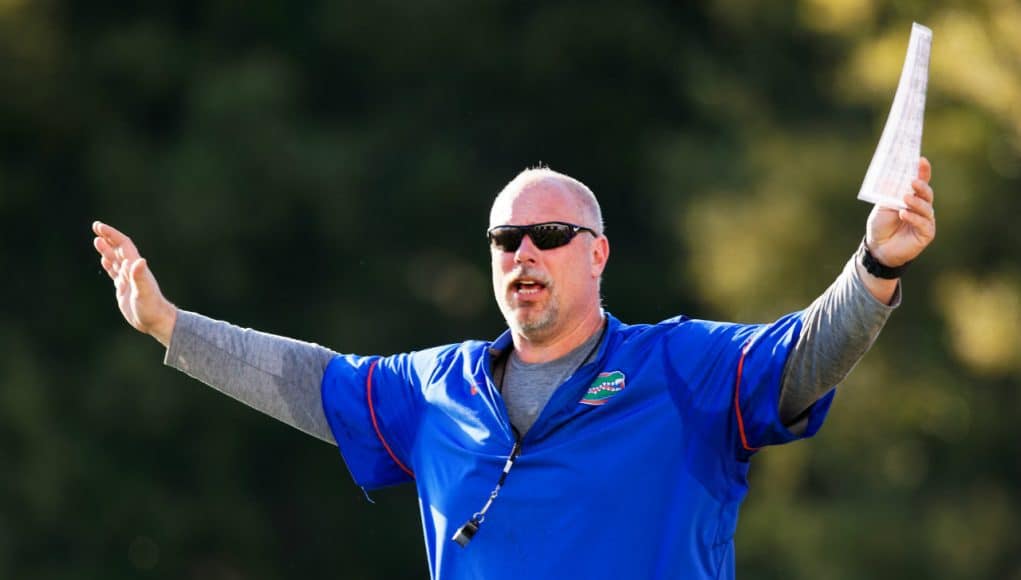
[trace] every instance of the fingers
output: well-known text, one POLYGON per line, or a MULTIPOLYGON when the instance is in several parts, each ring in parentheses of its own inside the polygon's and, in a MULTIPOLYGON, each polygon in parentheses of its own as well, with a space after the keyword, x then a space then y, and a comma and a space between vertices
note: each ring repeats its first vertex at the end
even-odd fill
POLYGON ((918 179, 919 179, 927 183, 931 180, 931 164, 926 157, 922 156, 920 159, 919 166, 918 179))
POLYGON ((125 257, 125 253, 122 248, 113 248, 105 238, 94 238, 94 246, 101 257, 100 263, 106 273, 116 282, 119 275, 129 264, 129 260, 125 257))
POLYGON ((934 239, 935 232, 935 216, 933 204, 934 192, 927 182, 919 179, 912 183, 914 193, 904 195, 903 199, 907 207, 899 211, 898 216, 902 220, 912 226, 919 237, 926 240, 934 239))
POLYGON ((935 237, 935 222, 931 219, 909 210, 904 210, 900 210, 899 215, 900 219, 913 227, 918 238, 925 240, 926 244, 935 237))
POLYGON ((916 188, 916 194, 906 194, 903 198, 907 208, 929 220, 934 220, 934 209, 931 202, 932 196, 932 190, 925 186, 926 193, 916 185, 924 183, 920 181, 915 182, 916 188))
POLYGON ((116 282, 121 266, 121 259, 105 240, 105 239, 96 237, 94 240, 94 246, 101 257, 100 264, 109 277, 116 282))
POLYGON ((917 179, 912 182, 913 193, 904 197, 914 197, 916 196, 931 204, 934 199, 934 191, 928 183, 920 179, 917 179))
POLYGON ((143 298, 149 294, 151 287, 147 278, 147 262, 143 258, 132 261, 121 261, 119 266, 115 263, 108 272, 113 280, 119 299, 125 299, 130 296, 137 298, 143 298))
POLYGON ((129 239, 127 236, 112 226, 96 220, 92 226, 93 231, 97 236, 105 238, 110 241, 111 245, 117 245, 129 239))
POLYGON ((913 193, 905 195, 903 199, 907 208, 899 212, 899 217, 916 228, 923 237, 931 238, 935 231, 935 217, 933 204, 934 198, 934 191, 924 178, 931 176, 931 169, 926 159, 922 158, 920 165, 920 178, 912 182, 913 193), (904 216, 912 216, 919 219, 909 219, 904 216))
POLYGON ((115 250, 110 245, 104 238, 98 237, 94 239, 94 247, 101 256, 102 258, 114 263, 119 262, 120 259, 116 254, 115 250))
POLYGON ((927 180, 932 176, 932 168, 927 158, 923 157, 918 166, 918 179, 911 183, 913 192, 904 196, 904 202, 908 207, 897 212, 899 218, 914 228, 916 235, 923 239, 930 240, 936 235, 936 214, 932 204, 935 195, 927 180))
POLYGON ((159 294, 158 286, 154 276, 148 266, 147 259, 141 258, 126 266, 126 273, 130 281, 133 292, 136 292, 139 299, 148 300, 153 294, 159 294))
POLYGON ((140 257, 137 249, 130 238, 115 228, 99 221, 94 221, 92 228, 97 237, 104 240, 113 251, 116 258, 133 260, 140 257))
POLYGON ((137 285, 144 281, 145 271, 148 262, 143 258, 137 260, 131 264, 129 273, 132 279, 137 285))
POLYGON ((101 265, 105 271, 111 279, 116 280, 117 276, 117 270, 114 263, 109 260, 105 258, 101 258, 101 265))

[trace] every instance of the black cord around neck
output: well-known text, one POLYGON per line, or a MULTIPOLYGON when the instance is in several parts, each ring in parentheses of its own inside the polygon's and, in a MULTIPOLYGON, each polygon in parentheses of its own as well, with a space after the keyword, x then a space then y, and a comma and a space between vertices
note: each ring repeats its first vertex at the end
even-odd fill
MULTIPOLYGON (((477 512, 462 526, 455 532, 451 539, 463 548, 467 546, 481 526, 485 519, 486 513, 498 496, 501 489, 504 484, 509 473, 521 451, 522 437, 512 425, 515 435, 515 442, 509 455, 496 485, 483 507, 477 512)), ((601 332, 598 339, 576 368, 567 376, 570 377, 577 373, 593 355, 601 344, 608 327, 608 321, 604 318, 601 332)), ((501 394, 507 367, 510 363, 511 350, 505 356, 497 387, 501 394)))

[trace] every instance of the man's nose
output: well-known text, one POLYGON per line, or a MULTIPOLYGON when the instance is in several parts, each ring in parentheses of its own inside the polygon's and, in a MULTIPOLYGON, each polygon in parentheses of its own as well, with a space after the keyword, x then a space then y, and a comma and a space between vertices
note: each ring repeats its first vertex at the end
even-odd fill
POLYGON ((514 253, 515 263, 524 263, 526 262, 533 263, 537 262, 540 250, 534 244, 529 235, 524 235, 518 248, 514 253))

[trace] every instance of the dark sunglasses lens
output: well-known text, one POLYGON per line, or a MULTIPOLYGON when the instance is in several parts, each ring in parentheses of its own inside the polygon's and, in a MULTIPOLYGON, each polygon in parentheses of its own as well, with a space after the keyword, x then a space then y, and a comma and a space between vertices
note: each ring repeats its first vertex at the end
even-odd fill
POLYGON ((491 243, 494 247, 506 252, 512 252, 517 250, 525 234, 522 229, 507 227, 499 227, 491 229, 489 236, 491 243))
POLYGON ((536 247, 542 250, 546 250, 556 248, 567 244, 573 238, 573 231, 570 226, 562 224, 540 224, 531 227, 529 233, 532 240, 536 247))

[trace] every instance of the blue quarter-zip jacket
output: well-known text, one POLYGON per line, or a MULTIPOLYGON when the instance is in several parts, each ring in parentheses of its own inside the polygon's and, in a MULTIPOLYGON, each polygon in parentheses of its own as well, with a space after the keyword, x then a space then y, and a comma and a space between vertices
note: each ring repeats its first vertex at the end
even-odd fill
POLYGON ((675 318, 651 325, 627 325, 608 315, 608 327, 595 357, 560 386, 521 442, 521 452, 473 541, 463 548, 450 538, 489 498, 517 438, 491 373, 492 359, 513 345, 508 331, 492 342, 472 341, 386 357, 336 356, 328 366, 322 384, 323 405, 338 446, 357 484, 367 490, 409 481, 417 486, 431 577, 438 580, 470 579, 527 580, 554 578, 730 579, 734 577, 733 538, 740 504, 746 494, 749 460, 758 448, 813 435, 820 428, 833 398, 832 390, 809 410, 807 430, 799 436, 787 431, 777 415, 783 367, 802 327, 801 313, 793 313, 769 325, 744 325, 675 318))

